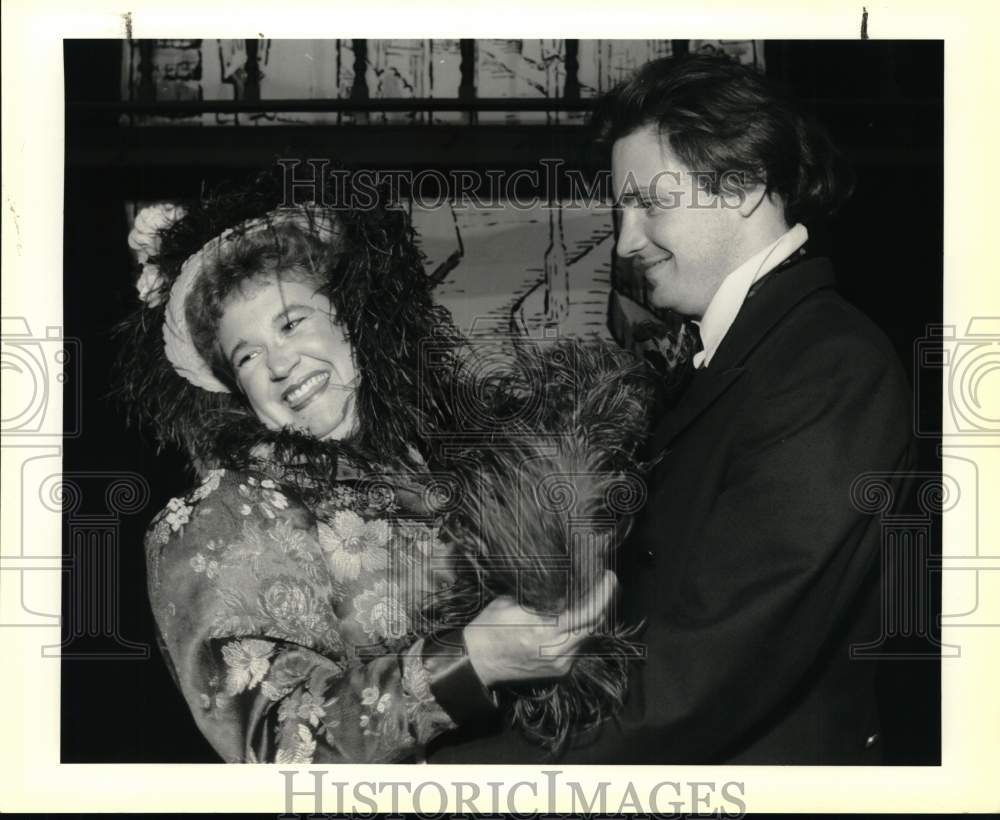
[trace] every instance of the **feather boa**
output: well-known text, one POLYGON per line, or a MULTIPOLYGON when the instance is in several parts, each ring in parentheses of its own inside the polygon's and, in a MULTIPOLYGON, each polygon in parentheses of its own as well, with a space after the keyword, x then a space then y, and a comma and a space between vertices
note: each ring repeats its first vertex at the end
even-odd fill
MULTIPOLYGON (((436 599, 438 618, 453 625, 468 622, 479 604, 500 595, 514 596, 527 609, 555 615, 583 599, 611 564, 612 553, 645 499, 645 486, 633 453, 648 431, 653 389, 646 370, 620 348, 597 343, 564 342, 557 345, 524 347, 501 373, 461 377, 461 383, 482 401, 476 416, 496 419, 495 428, 475 443, 439 446, 436 461, 458 479, 464 490, 446 525, 459 555, 459 582, 436 599)), ((629 663, 637 654, 630 638, 633 631, 613 621, 583 646, 567 678, 542 685, 510 687, 505 691, 513 722, 532 740, 554 750, 613 715, 625 697, 629 663)))

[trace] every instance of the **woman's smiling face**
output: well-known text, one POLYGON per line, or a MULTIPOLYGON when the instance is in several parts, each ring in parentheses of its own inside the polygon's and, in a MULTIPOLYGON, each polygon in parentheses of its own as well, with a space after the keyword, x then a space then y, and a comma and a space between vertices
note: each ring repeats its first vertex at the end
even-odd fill
POLYGON ((218 332, 218 341, 238 383, 256 414, 269 429, 294 428, 307 431, 318 439, 343 439, 357 431, 356 398, 357 376, 352 348, 343 329, 335 323, 330 301, 312 285, 300 281, 284 280, 274 275, 246 283, 227 299, 218 332))

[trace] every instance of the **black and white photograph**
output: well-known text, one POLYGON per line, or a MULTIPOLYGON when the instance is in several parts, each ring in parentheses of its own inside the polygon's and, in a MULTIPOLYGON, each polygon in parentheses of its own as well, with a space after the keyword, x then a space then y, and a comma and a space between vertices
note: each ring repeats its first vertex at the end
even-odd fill
MULTIPOLYGON (((321 772, 329 780, 326 809, 387 807, 388 771, 435 788, 409 797, 409 811, 513 811, 517 780, 528 812, 706 811, 736 817, 767 804, 753 777, 797 772, 835 792, 845 772, 915 785, 949 769, 948 746, 968 722, 948 722, 955 674, 980 679, 992 640, 989 465, 1000 434, 996 398, 1000 311, 972 298, 974 314, 955 312, 948 281, 952 129, 948 37, 877 35, 878 9, 856 11, 855 36, 692 39, 667 20, 654 38, 336 38, 157 38, 125 13, 118 36, 61 36, 61 247, 51 248, 54 314, 22 308, 19 296, 48 286, 23 263, 18 209, 4 214, 3 404, 5 537, 0 625, 56 680, 51 763, 78 776, 133 763, 183 790, 182 773, 208 772, 193 792, 230 811, 222 783, 256 770, 218 764, 281 764, 257 770, 284 811, 320 811, 321 772), (578 779, 576 765, 599 766, 614 795, 578 779)), ((845 797, 816 794, 796 809, 843 810, 845 797)), ((886 791, 856 808, 901 811, 886 791)))

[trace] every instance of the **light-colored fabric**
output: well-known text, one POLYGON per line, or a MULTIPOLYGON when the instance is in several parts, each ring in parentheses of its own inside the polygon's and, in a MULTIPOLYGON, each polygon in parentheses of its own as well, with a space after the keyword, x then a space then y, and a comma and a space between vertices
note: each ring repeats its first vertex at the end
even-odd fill
POLYGON ((807 229, 801 224, 796 224, 775 241, 744 262, 724 279, 698 324, 700 332, 703 349, 692 358, 695 368, 707 367, 719 346, 731 327, 751 287, 804 245, 808 238, 807 229))

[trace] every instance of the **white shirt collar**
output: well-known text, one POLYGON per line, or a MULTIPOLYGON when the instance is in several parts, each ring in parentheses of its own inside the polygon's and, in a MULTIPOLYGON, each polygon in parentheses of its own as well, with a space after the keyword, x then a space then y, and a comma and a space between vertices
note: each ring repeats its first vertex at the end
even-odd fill
POLYGON ((801 224, 796 224, 776 240, 740 265, 723 280, 698 325, 704 349, 693 356, 693 363, 696 368, 707 367, 722 341, 732 325, 752 285, 767 274, 804 245, 808 238, 807 229, 801 224))

